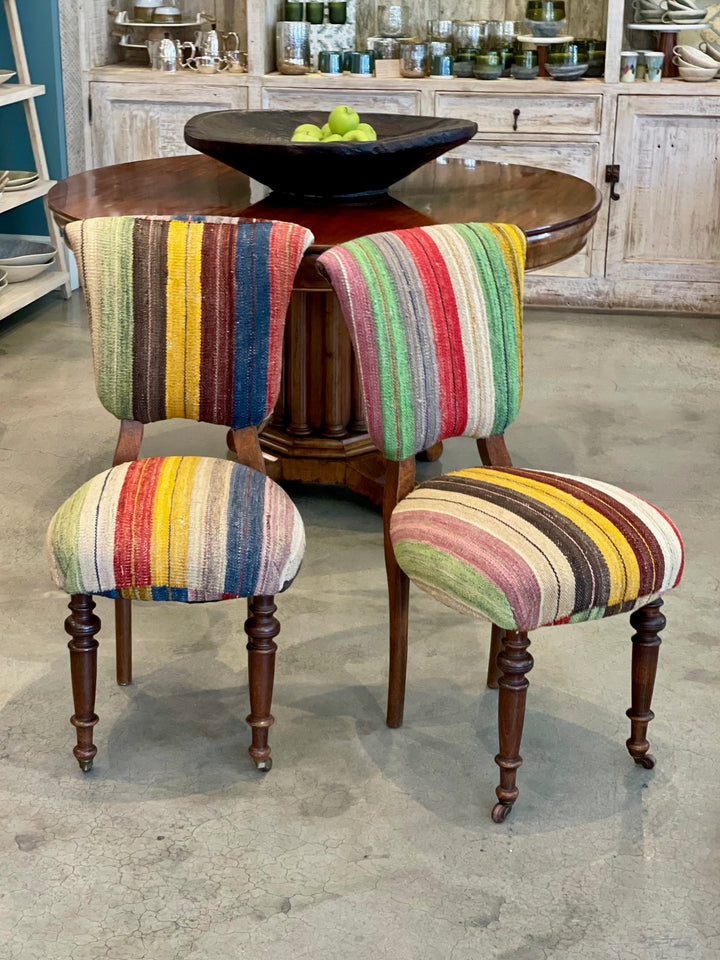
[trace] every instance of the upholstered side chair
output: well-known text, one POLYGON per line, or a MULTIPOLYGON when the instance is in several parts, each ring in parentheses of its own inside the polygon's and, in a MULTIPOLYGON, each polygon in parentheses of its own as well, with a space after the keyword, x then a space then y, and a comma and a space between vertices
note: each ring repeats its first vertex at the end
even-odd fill
POLYGON ((448 606, 493 623, 488 684, 499 687, 499 785, 492 817, 503 822, 519 794, 516 783, 531 658, 528 633, 542 626, 574 623, 632 611, 631 735, 626 745, 635 762, 649 768, 654 765, 646 737, 663 620, 660 596, 681 580, 684 547, 673 523, 653 505, 608 483, 536 470, 513 468, 502 434, 519 413, 522 385, 522 308, 525 238, 521 230, 510 225, 469 223, 418 228, 363 237, 326 251, 317 262, 337 293, 357 356, 370 434, 387 461, 383 515, 390 612, 389 726, 402 723, 407 654, 409 580, 448 606), (446 438, 459 435, 476 437, 483 466, 461 470, 415 485, 415 455, 446 438))
POLYGON ((271 414, 279 392, 284 324, 295 274, 312 234, 292 223, 215 218, 151 217, 101 217, 67 225, 67 240, 76 256, 89 314, 96 387, 101 404, 122 422, 112 467, 84 484, 61 506, 50 523, 47 541, 52 580, 71 597, 65 626, 69 641, 77 742, 73 752, 83 771, 91 769, 97 750, 93 738, 99 621, 92 596, 115 598, 117 679, 122 685, 131 682, 131 600, 197 603, 248 597, 247 641, 252 742, 249 752, 259 769, 269 770, 272 763, 268 741, 278 624, 274 597, 291 585, 302 560, 305 539, 301 516, 285 493, 266 476, 255 428, 271 414), (229 426, 228 441, 239 462, 198 456, 139 457, 145 423, 179 418, 229 426))

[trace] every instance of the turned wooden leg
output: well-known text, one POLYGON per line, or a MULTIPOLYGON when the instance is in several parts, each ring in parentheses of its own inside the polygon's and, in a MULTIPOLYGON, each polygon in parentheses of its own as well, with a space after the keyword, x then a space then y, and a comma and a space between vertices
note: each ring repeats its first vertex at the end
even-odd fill
POLYGON ((252 741, 249 752, 259 770, 269 771, 272 767, 271 750, 268 744, 269 727, 275 722, 271 712, 275 662, 277 646, 273 639, 280 633, 280 624, 273 615, 277 609, 273 596, 255 596, 248 604, 250 615, 244 627, 249 639, 247 646, 250 703, 251 711, 246 721, 252 727, 252 741))
POLYGON ((77 731, 77 744, 73 752, 82 770, 90 771, 97 749, 93 742, 93 729, 99 718, 94 712, 96 687, 98 641, 94 638, 100 629, 100 619, 92 613, 96 605, 89 594, 73 594, 68 606, 72 613, 65 620, 65 630, 72 637, 68 644, 70 652, 72 686, 75 712, 70 721, 77 731))
POLYGON ((497 823, 503 822, 510 811, 519 793, 516 784, 516 774, 523 761, 519 753, 525 713, 526 693, 529 683, 526 674, 533 668, 533 659, 527 649, 530 643, 527 634, 508 631, 505 636, 504 647, 498 658, 498 662, 502 675, 499 680, 498 720, 499 734, 499 754, 494 758, 500 769, 500 783, 496 790, 498 801, 492 812, 492 819, 497 823))
POLYGON ((631 722, 631 736, 626 742, 627 748, 636 763, 648 769, 654 768, 655 758, 648 752, 649 744, 646 738, 648 724, 654 717, 654 712, 650 709, 656 673, 659 649, 662 640, 658 635, 666 625, 666 619, 660 611, 663 601, 658 599, 631 614, 630 622, 637 632, 632 639, 631 707, 625 712, 631 722))
POLYGON ((132 681, 132 612, 131 599, 115 599, 115 632, 116 654, 116 681, 118 685, 129 685, 132 681))
POLYGON ((502 671, 498 663, 498 657, 502 651, 505 634, 505 630, 492 623, 490 649, 488 663, 487 682, 487 686, 492 689, 497 689, 499 685, 499 681, 502 675, 502 671))

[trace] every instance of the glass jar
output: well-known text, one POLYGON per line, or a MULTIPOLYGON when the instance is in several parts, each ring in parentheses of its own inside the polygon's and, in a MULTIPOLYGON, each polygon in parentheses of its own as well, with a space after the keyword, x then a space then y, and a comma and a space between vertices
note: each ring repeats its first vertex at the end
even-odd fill
POLYGON ((403 4, 396 5, 378 5, 377 16, 378 33, 384 37, 406 37, 409 33, 409 9, 407 5, 403 4))
POLYGON ((415 79, 424 78, 427 74, 428 43, 423 42, 408 41, 401 43, 401 56, 400 70, 403 77, 415 79))
POLYGON ((280 73, 288 75, 299 75, 309 73, 310 67, 309 23, 303 21, 283 21, 276 24, 276 54, 277 68, 280 73))

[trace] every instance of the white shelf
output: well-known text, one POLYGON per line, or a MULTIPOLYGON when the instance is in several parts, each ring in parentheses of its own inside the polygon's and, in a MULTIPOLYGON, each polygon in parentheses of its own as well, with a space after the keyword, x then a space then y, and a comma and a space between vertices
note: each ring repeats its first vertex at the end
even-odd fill
POLYGON ((13 209, 35 199, 44 197, 55 184, 58 181, 52 180, 44 180, 35 182, 26 189, 9 192, 5 191, 0 197, 0 213, 13 209))
POLYGON ((693 31, 706 23, 706 19, 696 23, 690 24, 673 23, 669 24, 659 23, 626 23, 627 29, 650 32, 667 33, 676 33, 684 31, 693 31))
POLYGON ((45 93, 45 87, 41 85, 14 83, 5 83, 0 86, 0 106, 16 102, 20 102, 40 96, 45 93))
POLYGON ((18 283, 9 284, 0 291, 0 320, 35 301, 40 297, 64 285, 69 280, 66 271, 53 270, 42 274, 35 278, 18 283))

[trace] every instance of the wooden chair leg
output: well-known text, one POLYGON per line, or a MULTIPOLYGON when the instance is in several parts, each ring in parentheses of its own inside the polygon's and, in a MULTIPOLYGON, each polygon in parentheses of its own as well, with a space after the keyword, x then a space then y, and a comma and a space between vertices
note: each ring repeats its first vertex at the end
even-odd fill
POLYGON ((65 620, 65 630, 71 637, 68 646, 70 651, 71 677, 75 712, 70 721, 77 731, 77 743, 73 752, 82 770, 90 771, 97 749, 93 742, 93 729, 99 718, 94 714, 96 687, 98 641, 94 638, 101 628, 100 619, 92 613, 96 605, 89 594, 72 594, 69 606, 71 613, 65 620))
POLYGON ((505 630, 492 623, 490 649, 489 653, 487 679, 487 686, 492 689, 497 689, 499 685, 499 680, 502 675, 502 671, 498 663, 498 657, 502 651, 505 634, 505 630))
POLYGON ((389 673, 388 684, 387 725, 392 728, 401 727, 403 720, 407 668, 408 634, 409 580, 397 563, 389 532, 390 522, 393 510, 412 490, 415 484, 415 459, 411 457, 403 461, 386 461, 385 481, 383 496, 383 515, 384 549, 388 590, 389 614, 389 673))
POLYGON ((118 685, 129 685, 132 681, 132 602, 128 599, 115 599, 115 633, 116 655, 116 681, 118 685))
POLYGON ((666 624, 666 619, 660 611, 663 601, 658 599, 631 614, 630 621, 636 632, 632 639, 631 706, 626 713, 631 722, 631 736, 626 742, 627 748, 636 763, 648 769, 655 767, 655 758, 648 752, 649 744, 646 738, 648 724, 654 717, 651 705, 661 640, 658 634, 662 631, 666 624))
POLYGON ((248 605, 251 612, 244 626, 247 635, 249 690, 251 711, 246 720, 252 730, 252 743, 248 750, 258 769, 268 771, 272 768, 271 750, 268 744, 269 727, 275 722, 271 710, 277 644, 273 641, 280 631, 280 624, 273 615, 277 609, 273 596, 255 596, 248 605))
POLYGON ((389 661, 388 694, 386 724, 392 728, 400 727, 403 722, 407 669, 408 647, 409 580, 395 560, 394 552, 390 549, 386 554, 386 568, 388 587, 389 615, 389 661))
POLYGON ((526 694, 529 683, 526 674, 533 668, 533 659, 527 648, 530 643, 527 634, 508 631, 505 636, 504 647, 498 658, 498 664, 502 672, 499 682, 498 715, 499 741, 499 754, 494 758, 500 769, 500 783, 496 790, 498 801, 492 811, 492 820, 498 824, 505 820, 519 794, 516 784, 516 774, 523 761, 519 753, 525 714, 526 694))

